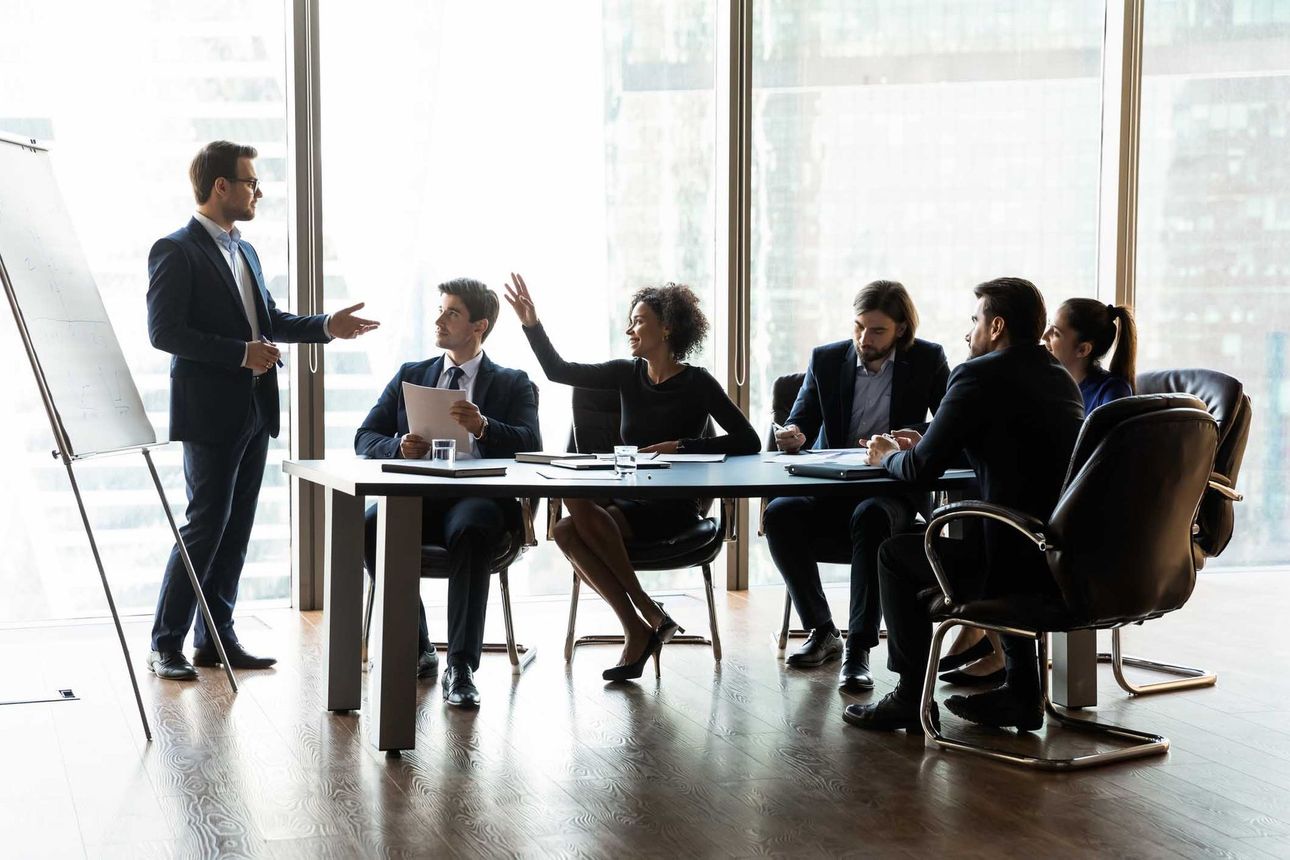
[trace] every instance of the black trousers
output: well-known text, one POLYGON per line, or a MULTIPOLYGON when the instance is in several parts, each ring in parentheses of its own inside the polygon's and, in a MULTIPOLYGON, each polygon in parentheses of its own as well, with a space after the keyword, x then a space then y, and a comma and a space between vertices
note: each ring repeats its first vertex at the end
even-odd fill
MULTIPOLYGON (((512 499, 465 498, 442 500, 426 499, 423 504, 421 540, 423 544, 436 544, 446 547, 449 555, 448 590, 448 662, 462 660, 478 670, 483 645, 484 629, 491 576, 491 563, 507 533, 508 523, 519 523, 519 503, 512 499)), ((366 511, 364 559, 369 575, 375 576, 377 534, 376 505, 366 511)), ((424 603, 419 600, 419 651, 429 650, 430 641, 424 603)))
MULTIPOLYGON (((269 436, 263 410, 255 397, 245 426, 233 441, 217 443, 183 441, 183 463, 188 503, 185 523, 179 530, 223 643, 237 643, 232 617, 265 468, 269 436)), ((180 651, 193 623, 197 602, 177 545, 172 550, 162 581, 152 633, 152 649, 162 651, 180 651)), ((212 647, 204 617, 197 617, 193 644, 198 648, 212 647)))
MULTIPOLYGON (((923 535, 897 535, 881 545, 878 557, 882 609, 887 624, 888 668, 900 677, 900 693, 920 696, 928 663, 933 632, 927 600, 918 598, 919 592, 939 587, 923 547, 923 535)), ((976 539, 958 540, 937 537, 936 547, 955 590, 956 599, 967 600, 979 596, 985 579, 986 567, 981 541, 976 539)), ((1039 682, 1036 647, 1033 639, 1003 635, 1002 639, 1009 686, 1018 691, 1038 690, 1039 682)))
POLYGON ((892 535, 912 528, 916 511, 911 503, 901 498, 827 499, 808 497, 779 497, 768 503, 762 523, 771 555, 783 578, 804 629, 833 626, 832 616, 821 583, 818 562, 851 563, 848 641, 857 647, 872 648, 878 644, 882 609, 880 602, 877 559, 880 546, 892 535))

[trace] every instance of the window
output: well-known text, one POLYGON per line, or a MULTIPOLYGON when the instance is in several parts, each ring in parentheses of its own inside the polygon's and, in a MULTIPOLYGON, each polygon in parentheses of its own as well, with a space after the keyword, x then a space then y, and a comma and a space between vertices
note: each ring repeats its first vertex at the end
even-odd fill
POLYGON ((1147 0, 1145 17, 1136 298, 1140 340, 1139 368, 1210 367, 1238 377, 1252 401, 1254 418, 1238 485, 1247 499, 1237 506, 1236 540, 1210 567, 1283 564, 1290 560, 1290 539, 1284 528, 1290 509, 1290 335, 1290 95, 1290 5, 1279 2, 1200 3, 1193 0, 1147 0))
MULTIPOLYGON (((263 163, 285 159, 284 22, 281 6, 242 0, 211 7, 179 2, 106 5, 86 0, 55 4, 24 0, 5 0, 0 38, 0 129, 49 141, 60 186, 96 280, 158 436, 168 438, 168 357, 150 346, 146 329, 147 256, 153 241, 184 225, 195 207, 186 174, 191 157, 209 139, 226 138, 258 147, 263 163)), ((5 549, 0 588, 9 598, 0 609, 1 621, 105 614, 102 592, 63 466, 49 457, 52 438, 25 355, 10 318, 0 324, 0 358, 8 369, 2 395, 11 406, 0 440, 7 452, 9 490, 0 496, 0 531, 5 549)), ((141 456, 85 461, 75 467, 114 594, 121 611, 151 612, 173 540, 141 456)), ((241 586, 241 600, 287 597, 290 577, 289 490, 280 467, 289 426, 284 409, 283 436, 273 444, 241 586)), ((285 182, 280 170, 263 170, 266 197, 256 220, 243 228, 261 256, 269 286, 280 306, 287 307, 285 182)), ((159 450, 155 459, 181 523, 184 500, 180 445, 159 450)), ((291 376, 283 371, 278 378, 284 389, 291 376)))
MULTIPOLYGON (((640 286, 669 281, 687 282, 702 296, 715 328, 720 324, 715 278, 716 194, 715 4, 708 2, 607 2, 599 5, 427 3, 404 0, 375 9, 334 1, 321 4, 325 297, 328 309, 359 301, 384 325, 377 333, 326 349, 326 443, 328 456, 351 456, 355 430, 402 363, 437 357, 433 325, 440 283, 460 275, 478 278, 500 293, 512 270, 525 274, 550 337, 566 358, 590 362, 624 355, 628 297, 640 286)), ((509 307, 503 302, 499 324, 484 346, 494 362, 526 370, 539 387, 544 448, 563 451, 568 437, 570 392, 543 376, 509 307)), ((515 585, 538 592, 567 593, 570 571, 552 544, 542 544, 515 585)), ((691 360, 715 370, 714 347, 691 360)))
MULTIPOLYGON (((1095 292, 1103 3, 1089 0, 1035 4, 1018 0, 894 3, 871 0, 767 0, 754 6, 751 417, 760 430, 771 421, 770 392, 777 376, 805 370, 812 347, 851 337, 852 299, 862 285, 878 278, 898 279, 910 290, 922 318, 918 336, 942 344, 952 365, 964 360, 974 284, 1005 273, 1034 280, 1052 307, 1069 298, 1095 292)), ((751 550, 751 582, 780 582, 763 543, 751 550)), ((837 567, 828 576, 846 578, 837 567)))

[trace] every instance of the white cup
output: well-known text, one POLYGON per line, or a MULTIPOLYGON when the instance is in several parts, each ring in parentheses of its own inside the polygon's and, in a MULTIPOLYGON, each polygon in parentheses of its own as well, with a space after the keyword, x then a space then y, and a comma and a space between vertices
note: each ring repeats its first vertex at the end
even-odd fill
POLYGON ((433 439, 431 445, 431 458, 433 465, 445 468, 455 468, 455 439, 433 439))
POLYGON ((638 447, 633 445, 616 445, 614 449, 614 472, 616 477, 621 478, 635 475, 637 468, 637 461, 638 447))

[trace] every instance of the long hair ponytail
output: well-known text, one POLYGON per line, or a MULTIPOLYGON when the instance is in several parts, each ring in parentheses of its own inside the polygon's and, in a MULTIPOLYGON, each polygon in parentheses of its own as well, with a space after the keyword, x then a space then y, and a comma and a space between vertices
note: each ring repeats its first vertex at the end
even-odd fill
POLYGON ((1077 342, 1089 342, 1092 348, 1089 357, 1090 364, 1096 364, 1115 346, 1108 372, 1123 379, 1131 389, 1135 390, 1137 339, 1136 327, 1131 310, 1124 306, 1105 304, 1091 298, 1074 298, 1066 301, 1061 308, 1064 313, 1067 325, 1074 332, 1077 342))

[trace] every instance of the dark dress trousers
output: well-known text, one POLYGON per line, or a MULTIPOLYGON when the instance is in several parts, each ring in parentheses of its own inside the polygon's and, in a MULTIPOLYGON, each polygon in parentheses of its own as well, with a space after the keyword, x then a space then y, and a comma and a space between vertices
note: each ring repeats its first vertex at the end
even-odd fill
MULTIPOLYGON (((156 242, 149 255, 148 326, 152 346, 171 354, 170 440, 183 442, 183 460, 188 504, 182 537, 224 643, 236 642, 232 616, 266 461, 268 439, 279 433, 279 400, 276 374, 271 371, 255 378, 242 364, 253 331, 226 257, 196 217, 183 228, 156 242)), ((197 602, 177 547, 172 550, 162 582, 152 634, 153 650, 180 650, 192 624, 197 602)), ((257 321, 261 335, 276 342, 327 342, 326 315, 298 316, 279 310, 265 287, 261 264, 253 247, 243 240, 239 245, 254 278, 257 321)), ((211 645, 204 618, 197 618, 193 645, 203 649, 211 645)))
MULTIPOLYGON (((894 453, 883 461, 888 473, 903 480, 920 481, 938 477, 964 453, 977 476, 983 500, 1012 507, 1047 521, 1057 500, 1084 416, 1083 400, 1072 378, 1042 345, 1017 345, 967 361, 954 370, 943 401, 921 442, 911 450, 894 453)), ((899 535, 884 543, 879 553, 882 608, 888 631, 889 665, 911 692, 921 687, 930 649, 931 631, 926 604, 918 599, 918 591, 937 585, 923 550, 921 535, 899 535)), ((1002 523, 986 520, 980 542, 938 539, 961 601, 978 596, 1056 593, 1044 556, 1022 536, 1002 523)), ((1010 686, 1037 686, 1038 678, 1033 639, 1003 637, 1010 686)))
MULTIPOLYGON (((460 499, 426 499, 423 504, 422 541, 443 545, 449 551, 448 602, 448 661, 464 660, 477 670, 483 644, 492 552, 507 530, 520 524, 520 505, 516 499, 460 499)), ((482 458, 509 458, 521 451, 542 450, 536 398, 530 380, 523 371, 497 366, 484 354, 473 385, 472 400, 488 420, 486 435, 477 444, 482 458)), ((399 438, 409 432, 402 382, 436 388, 444 365, 444 357, 401 366, 355 434, 355 453, 375 459, 399 459, 399 438)), ((373 505, 366 513, 365 563, 370 575, 376 574, 376 509, 373 505)), ((430 644, 424 606, 420 605, 419 650, 428 651, 430 644)))
MULTIPOLYGON (((910 529, 918 512, 925 512, 930 498, 925 492, 858 500, 803 497, 777 498, 766 507, 763 525, 769 549, 805 628, 810 629, 834 624, 822 587, 817 560, 850 558, 851 576, 848 640, 860 648, 877 646, 881 611, 878 595, 877 555, 879 546, 894 533, 910 529)), ((854 447, 856 440, 846 438, 851 422, 857 358, 854 342, 848 339, 814 349, 803 383, 786 423, 796 425, 816 449, 854 447)), ((906 349, 895 352, 888 430, 925 428, 929 410, 935 413, 945 392, 949 368, 941 345, 917 339, 906 349)))

